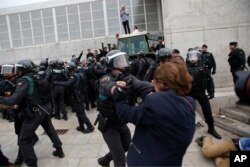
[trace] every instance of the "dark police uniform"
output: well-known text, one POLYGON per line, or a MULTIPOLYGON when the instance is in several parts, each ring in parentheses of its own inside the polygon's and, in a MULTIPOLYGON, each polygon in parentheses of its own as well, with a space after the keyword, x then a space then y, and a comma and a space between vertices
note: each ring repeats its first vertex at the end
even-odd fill
POLYGON ((8 105, 12 105, 25 103, 25 107, 23 113, 24 114, 23 118, 23 122, 20 135, 19 144, 22 155, 27 166, 37 166, 37 158, 34 151, 33 144, 33 137, 38 126, 41 124, 45 131, 52 141, 53 143, 53 147, 57 148, 61 148, 62 144, 55 130, 51 121, 50 116, 48 112, 50 108, 49 104, 44 103, 39 97, 37 88, 37 84, 33 78, 32 74, 27 74, 18 80, 16 89, 13 95, 9 97, 0 97, 0 103, 8 105))
MULTIPOLYGON (((98 99, 99 103, 99 109, 100 113, 103 118, 107 118, 107 124, 105 128, 101 131, 104 139, 107 144, 109 148, 110 152, 104 156, 108 165, 111 160, 113 160, 115 166, 125 166, 125 153, 128 149, 131 141, 131 135, 126 123, 118 118, 116 113, 115 102, 112 96, 111 92, 111 88, 116 85, 116 81, 121 80, 127 81, 127 85, 131 90, 128 92, 132 92, 136 95, 140 95, 143 98, 150 92, 152 91, 152 85, 148 82, 138 80, 137 78, 131 75, 124 77, 119 78, 114 76, 110 72, 100 79, 99 88, 99 95, 98 99)), ((99 123, 100 125, 100 120, 99 123)))
POLYGON ((71 87, 73 97, 72 98, 72 110, 75 112, 79 122, 79 127, 77 127, 77 130, 87 133, 92 132, 94 129, 92 125, 86 115, 83 104, 84 100, 83 93, 83 85, 81 75, 78 73, 73 73, 75 74, 71 75, 67 81, 56 81, 52 84, 66 87, 71 87), (84 129, 84 124, 88 125, 87 126, 87 130, 84 129))
POLYGON ((207 90, 209 94, 213 97, 214 97, 214 90, 215 88, 213 79, 211 75, 211 74, 215 74, 216 72, 216 64, 213 54, 209 52, 202 52, 201 59, 201 63, 202 61, 203 67, 204 65, 209 75, 207 79, 207 90))
MULTIPOLYGON (((211 106, 208 97, 207 97, 205 92, 207 88, 207 80, 209 77, 209 73, 205 67, 201 65, 194 66, 190 64, 187 64, 188 70, 190 74, 193 78, 192 87, 190 94, 190 96, 197 100, 199 100, 198 101, 202 108, 203 113, 205 120, 208 125, 208 132, 211 133, 215 132, 214 127, 214 120, 212 115, 211 106)), ((220 136, 217 136, 217 138, 220 138, 220 136)))
MULTIPOLYGON (((67 113, 65 109, 64 101, 64 97, 65 87, 58 85, 51 85, 52 95, 53 104, 54 110, 56 116, 54 117, 57 119, 61 119, 60 113, 64 114, 63 115, 63 119, 67 120, 67 113)), ((66 81, 67 79, 65 74, 63 70, 61 69, 54 69, 52 70, 53 74, 51 79, 51 83, 54 83, 56 81, 66 81)))
POLYGON ((243 50, 239 48, 237 48, 235 49, 229 53, 228 58, 229 56, 228 61, 230 66, 230 70, 232 74, 234 83, 236 83, 237 77, 235 73, 238 71, 243 71, 245 69, 245 65, 246 61, 245 54, 243 50))

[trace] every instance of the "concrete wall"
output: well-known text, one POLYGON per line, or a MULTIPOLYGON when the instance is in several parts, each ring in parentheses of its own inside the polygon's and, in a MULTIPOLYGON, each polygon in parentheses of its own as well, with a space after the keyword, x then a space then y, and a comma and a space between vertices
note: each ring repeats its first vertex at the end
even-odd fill
POLYGON ((167 47, 174 48, 178 48, 181 52, 182 56, 185 57, 188 48, 199 46, 206 43, 208 46, 208 50, 214 54, 217 64, 217 73, 214 77, 216 87, 224 87, 233 85, 231 74, 229 71, 229 66, 227 61, 229 50, 228 45, 230 41, 238 41, 239 47, 243 49, 247 56, 250 52, 250 0, 174 0, 162 0, 164 30, 167 47))
POLYGON ((77 57, 80 53, 82 49, 84 54, 82 57, 84 59, 86 58, 85 55, 87 53, 87 49, 90 48, 93 50, 101 48, 101 44, 103 41, 105 46, 107 46, 108 42, 112 44, 116 42, 115 38, 109 37, 105 37, 107 38, 101 38, 85 40, 79 40, 63 42, 58 43, 54 44, 39 45, 30 47, 26 47, 11 49, 3 51, 0 51, 0 64, 3 63, 12 63, 22 59, 32 59, 35 63, 39 63, 41 59, 42 60, 48 57, 50 59, 55 59, 59 58, 62 60, 66 61, 70 60, 72 55, 75 54, 77 57))

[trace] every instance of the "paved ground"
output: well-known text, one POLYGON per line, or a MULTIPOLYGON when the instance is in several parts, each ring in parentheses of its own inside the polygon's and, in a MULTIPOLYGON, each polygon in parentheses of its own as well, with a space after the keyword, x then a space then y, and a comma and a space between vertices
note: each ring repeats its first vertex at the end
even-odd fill
MULTIPOLYGON (((53 150, 51 141, 49 140, 48 136, 41 134, 45 131, 40 127, 36 132, 40 139, 35 146, 36 154, 38 158, 38 166, 45 167, 60 166, 67 166, 74 167, 78 166, 83 167, 98 167, 97 158, 103 155, 108 152, 107 146, 104 142, 100 132, 96 130, 92 133, 88 134, 84 134, 77 131, 75 129, 77 125, 77 120, 75 116, 76 115, 71 112, 68 113, 69 119, 68 121, 61 120, 57 120, 53 119, 53 123, 56 129, 69 129, 67 133, 59 136, 63 143, 63 148, 66 156, 62 159, 57 158, 52 155, 53 150)), ((4 153, 10 160, 12 162, 15 160, 17 153, 18 148, 16 142, 17 144, 17 138, 14 131, 13 123, 9 123, 9 122, 0 118, 0 142, 4 153)), ((183 161, 183 166, 189 167, 195 167, 193 166, 202 167, 213 167, 214 165, 213 161, 204 157, 201 152, 201 150, 194 141, 193 141, 189 147, 183 161)), ((197 137, 206 134, 207 127, 198 127, 193 140, 197 137)), ((231 138, 236 136, 232 134, 221 129, 217 128, 218 132, 225 138, 231 138)), ((87 112, 87 116, 88 115, 93 123, 97 114, 96 110, 92 110, 87 112)), ((131 123, 129 126, 132 132, 134 131, 134 127, 131 123)), ((197 120, 200 120, 200 117, 197 117, 197 120)))

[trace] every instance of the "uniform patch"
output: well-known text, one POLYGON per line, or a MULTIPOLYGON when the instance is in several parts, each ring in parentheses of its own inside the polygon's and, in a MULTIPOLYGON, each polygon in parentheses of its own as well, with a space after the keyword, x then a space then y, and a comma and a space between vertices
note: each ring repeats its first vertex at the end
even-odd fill
POLYGON ((110 77, 108 76, 104 76, 102 79, 102 81, 109 81, 110 79, 110 77))
POLYGON ((21 86, 22 84, 23 83, 18 83, 18 86, 21 86))

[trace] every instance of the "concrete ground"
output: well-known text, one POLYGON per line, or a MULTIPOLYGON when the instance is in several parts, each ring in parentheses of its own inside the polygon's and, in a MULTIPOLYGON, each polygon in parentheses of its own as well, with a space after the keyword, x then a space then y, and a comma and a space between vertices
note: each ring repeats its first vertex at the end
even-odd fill
MULTIPOLYGON (((65 157, 61 159, 53 156, 52 153, 54 149, 50 140, 47 135, 43 135, 44 130, 40 126, 35 133, 39 136, 39 140, 35 146, 35 150, 38 160, 38 166, 45 167, 64 166, 77 167, 75 166, 84 167, 98 167, 97 158, 102 156, 109 151, 103 139, 101 133, 97 129, 92 133, 88 134, 84 134, 77 131, 75 129, 78 124, 75 114, 71 112, 67 107, 69 120, 68 121, 52 119, 54 125, 56 129, 69 129, 65 134, 59 136, 62 141, 65 157)), ((195 138, 203 135, 207 135, 206 130, 207 132, 207 127, 197 127, 193 141, 189 147, 184 157, 183 166, 186 167, 213 167, 215 166, 212 159, 205 158, 202 154, 200 147, 194 142, 195 138)), ((14 128, 13 123, 9 123, 9 122, 0 118, 0 143, 2 146, 2 150, 4 154, 8 157, 11 162, 14 162, 17 155, 18 148, 17 145, 17 137, 14 132, 14 128)), ((219 128, 216 128, 221 135, 225 138, 229 138, 238 137, 230 133, 219 128)), ((86 112, 91 121, 93 123, 98 112, 94 109, 86 112)), ((134 127, 132 124, 128 124, 132 132, 134 131, 134 127)), ((201 120, 197 113, 197 120, 201 120)), ((25 166, 24 164, 21 166, 25 166)))

